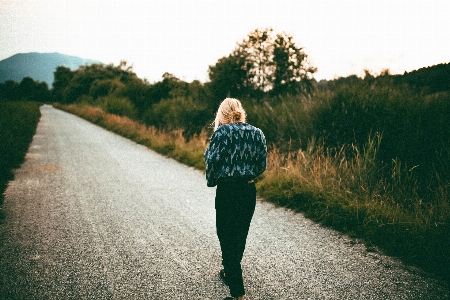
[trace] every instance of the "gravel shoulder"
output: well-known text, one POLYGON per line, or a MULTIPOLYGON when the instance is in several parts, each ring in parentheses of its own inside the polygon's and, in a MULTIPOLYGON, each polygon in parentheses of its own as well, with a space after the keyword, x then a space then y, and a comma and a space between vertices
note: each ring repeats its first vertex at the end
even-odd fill
MULTIPOLYGON (((72 115, 45 105, 41 107, 42 116, 25 161, 6 190, 4 203, 1 208, 5 217, 0 223, 0 299, 221 299, 228 295, 228 290, 217 277, 221 262, 219 243, 215 234, 214 188, 207 188, 204 174, 72 115)), ((259 200, 251 226, 243 262, 244 276, 248 299, 450 299, 450 289, 443 283, 429 278, 417 270, 405 267, 395 259, 373 252, 367 252, 364 246, 347 237, 314 223, 301 215, 259 200)))

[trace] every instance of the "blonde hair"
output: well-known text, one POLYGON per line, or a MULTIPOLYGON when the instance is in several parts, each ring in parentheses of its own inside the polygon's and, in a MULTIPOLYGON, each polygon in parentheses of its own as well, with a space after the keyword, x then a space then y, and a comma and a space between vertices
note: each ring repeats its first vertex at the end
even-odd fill
POLYGON ((246 113, 240 101, 236 99, 232 98, 227 98, 222 101, 219 107, 218 111, 217 111, 214 123, 214 132, 220 126, 226 124, 240 122, 246 123, 246 113))

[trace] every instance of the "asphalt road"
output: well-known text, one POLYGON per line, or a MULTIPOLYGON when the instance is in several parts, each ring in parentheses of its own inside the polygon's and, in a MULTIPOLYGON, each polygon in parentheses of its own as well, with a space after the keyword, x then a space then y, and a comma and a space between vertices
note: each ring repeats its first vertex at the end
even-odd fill
MULTIPOLYGON (((46 105, 41 107, 42 117, 26 159, 6 191, 2 210, 5 217, 0 223, 0 299, 221 299, 228 295, 228 290, 219 279, 218 272, 221 268, 219 243, 215 233, 214 188, 207 188, 203 173, 159 155, 144 147, 89 123, 79 118, 46 105)), ((325 229, 302 216, 259 200, 250 230, 243 266, 248 299, 449 299, 449 289, 441 282, 431 279, 414 269, 407 268, 392 258, 366 251, 364 246, 329 229, 325 229)))

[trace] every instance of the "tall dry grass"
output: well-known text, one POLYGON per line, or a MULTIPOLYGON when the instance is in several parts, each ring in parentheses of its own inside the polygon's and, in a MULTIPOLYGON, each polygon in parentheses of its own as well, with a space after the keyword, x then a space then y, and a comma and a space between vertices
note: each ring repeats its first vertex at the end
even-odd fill
POLYGON ((258 191, 263 198, 274 203, 303 213, 309 218, 357 238, 362 238, 371 249, 375 246, 389 254, 401 257, 404 261, 424 268, 449 280, 450 260, 450 201, 448 184, 442 183, 437 190, 432 191, 428 200, 424 201, 418 192, 420 188, 413 169, 406 169, 396 160, 389 166, 380 165, 375 158, 382 138, 379 134, 369 139, 364 148, 341 149, 332 153, 320 145, 310 142, 308 149, 287 153, 273 149, 269 154, 268 168, 258 183, 258 191))

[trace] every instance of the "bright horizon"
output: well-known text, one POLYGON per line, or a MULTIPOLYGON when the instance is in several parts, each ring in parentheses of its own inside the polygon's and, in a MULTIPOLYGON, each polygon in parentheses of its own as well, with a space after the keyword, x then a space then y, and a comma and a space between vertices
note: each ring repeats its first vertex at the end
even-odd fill
POLYGON ((318 80, 354 75, 363 76, 365 68, 375 75, 388 68, 392 74, 398 74, 437 64, 450 62, 450 0, 415 0, 409 1, 389 0, 309 0, 287 1, 219 0, 200 1, 76 0, 0 0, 0 61, 18 53, 39 52, 55 52, 116 65, 123 59, 131 64, 138 76, 152 82, 160 81, 164 73, 168 72, 185 81, 199 80, 206 83, 208 66, 213 65, 222 57, 228 56, 238 44, 254 29, 272 27, 275 32, 285 32, 293 36, 297 45, 303 47, 311 62, 319 71, 313 76, 318 80))

